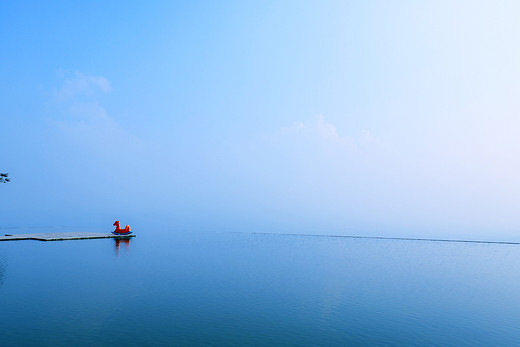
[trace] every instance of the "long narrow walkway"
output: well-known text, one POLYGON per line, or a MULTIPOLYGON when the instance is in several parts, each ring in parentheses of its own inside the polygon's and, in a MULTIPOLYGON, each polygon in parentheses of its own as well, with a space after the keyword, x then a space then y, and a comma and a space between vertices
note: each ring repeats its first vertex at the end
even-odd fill
POLYGON ((4 236, 0 236, 0 241, 32 240, 47 241, 55 241, 74 240, 89 239, 112 238, 122 238, 135 237, 135 234, 125 235, 115 235, 111 233, 98 233, 76 232, 57 232, 55 233, 46 233, 24 234, 7 234, 4 236))

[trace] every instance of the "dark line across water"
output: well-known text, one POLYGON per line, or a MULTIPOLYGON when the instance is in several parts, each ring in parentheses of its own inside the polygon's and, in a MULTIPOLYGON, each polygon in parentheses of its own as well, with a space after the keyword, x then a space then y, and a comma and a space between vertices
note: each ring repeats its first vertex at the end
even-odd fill
POLYGON ((416 241, 439 242, 446 242, 469 243, 496 244, 520 245, 520 242, 506 241, 495 241, 473 240, 442 239, 426 238, 393 237, 373 236, 338 235, 314 234, 281 233, 258 232, 252 232, 252 234, 267 235, 275 235, 298 236, 318 237, 339 238, 369 239, 393 240, 416 241))

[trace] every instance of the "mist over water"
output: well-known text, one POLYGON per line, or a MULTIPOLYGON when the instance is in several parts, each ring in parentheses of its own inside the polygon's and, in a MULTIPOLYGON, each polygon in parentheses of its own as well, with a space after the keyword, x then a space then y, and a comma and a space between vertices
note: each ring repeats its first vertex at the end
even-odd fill
POLYGON ((42 3, 4 2, 0 4, 0 86, 0 173, 9 173, 10 183, 0 183, 0 234, 73 231, 109 233, 115 220, 132 227, 136 239, 53 242, 21 241, 0 243, 0 346, 133 345, 397 345, 464 345, 507 346, 519 343, 518 245, 336 237, 344 236, 520 242, 520 136, 520 87, 519 2, 507 1, 408 2, 314 1, 266 1, 258 2, 125 2, 42 3))

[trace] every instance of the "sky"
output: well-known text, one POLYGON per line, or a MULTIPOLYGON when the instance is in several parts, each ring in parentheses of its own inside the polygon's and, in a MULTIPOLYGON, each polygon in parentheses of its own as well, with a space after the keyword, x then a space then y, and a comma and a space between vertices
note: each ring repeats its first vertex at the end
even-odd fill
POLYGON ((171 231, 196 230, 430 237, 460 237, 520 240, 520 135, 520 20, 520 4, 515 1, 222 1, 84 2, 56 1, 48 3, 24 1, 0 3, 0 139, 0 172, 8 172, 12 182, 0 185, 0 226, 73 225, 103 227, 117 220, 144 230, 152 221, 171 231))

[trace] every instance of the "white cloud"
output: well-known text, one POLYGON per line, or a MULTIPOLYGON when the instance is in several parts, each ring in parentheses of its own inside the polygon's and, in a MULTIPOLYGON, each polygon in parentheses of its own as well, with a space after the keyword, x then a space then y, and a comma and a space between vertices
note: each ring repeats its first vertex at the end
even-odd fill
POLYGON ((70 142, 95 151, 108 154, 116 152, 122 152, 138 149, 140 142, 136 137, 126 131, 113 119, 99 102, 98 97, 99 93, 109 93, 112 89, 109 80, 102 76, 87 75, 77 71, 64 80, 60 88, 55 91, 53 100, 57 113, 65 115, 62 119, 56 122, 59 128, 70 142))
POLYGON ((109 117, 105 109, 96 103, 91 103, 75 102, 67 108, 67 112, 73 119, 66 120, 58 122, 60 128, 71 142, 87 148, 92 151, 100 152, 105 154, 118 153, 122 153, 131 150, 137 150, 140 143, 136 137, 126 131, 113 119, 109 117))
POLYGON ((90 84, 99 88, 102 92, 107 93, 111 91, 112 89, 110 83, 105 77, 101 76, 88 76, 87 79, 90 84))
POLYGON ((366 130, 354 135, 341 135, 334 124, 326 121, 324 115, 319 115, 309 120, 294 122, 290 127, 282 129, 282 134, 289 135, 294 135, 303 137, 309 140, 316 140, 353 148, 365 145, 376 140, 375 138, 366 130))
POLYGON ((57 102, 66 102, 79 97, 92 97, 98 92, 107 93, 112 90, 111 85, 108 79, 102 76, 96 76, 86 75, 78 71, 76 71, 64 81, 63 86, 54 92, 54 100, 57 102))

